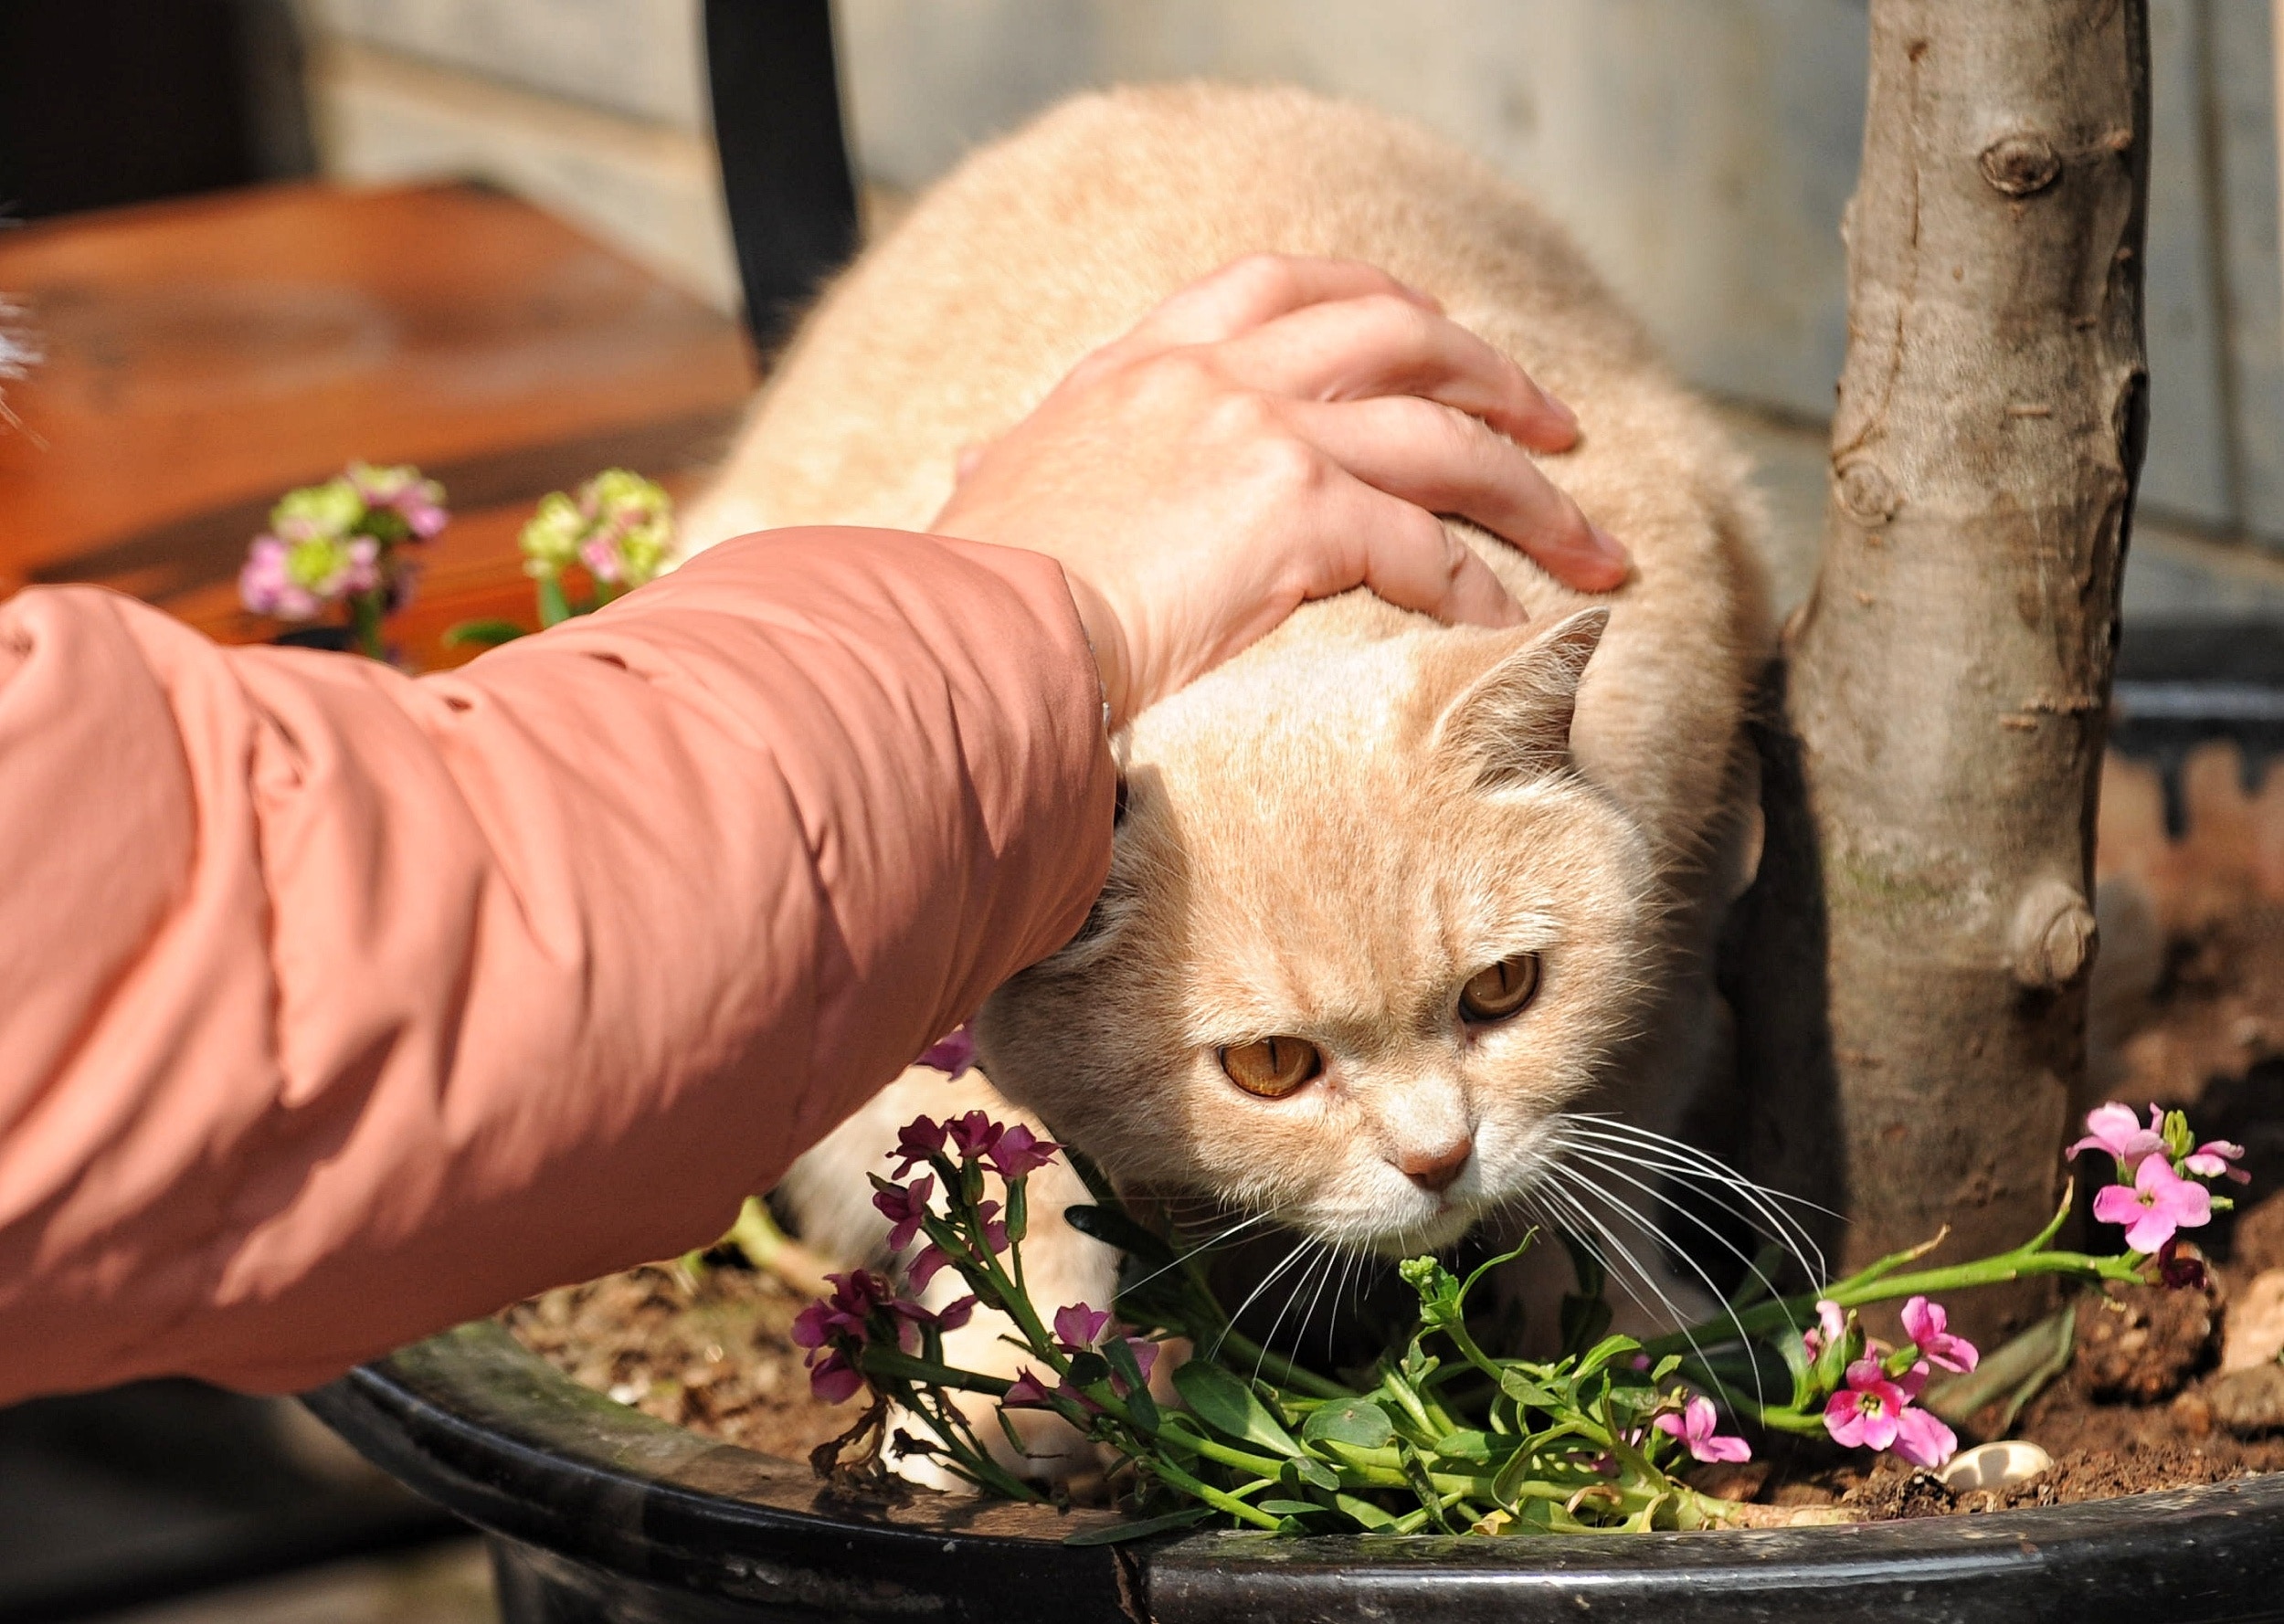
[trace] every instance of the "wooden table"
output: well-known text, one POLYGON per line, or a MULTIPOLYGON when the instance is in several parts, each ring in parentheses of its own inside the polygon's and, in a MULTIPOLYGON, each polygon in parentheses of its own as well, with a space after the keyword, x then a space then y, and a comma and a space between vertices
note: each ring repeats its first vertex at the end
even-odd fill
POLYGON ((513 538, 537 497, 618 463, 686 490, 726 443, 756 380, 750 352, 736 323, 525 203, 477 186, 450 185, 366 191, 298 185, 60 219, 0 235, 0 292, 16 298, 47 362, 5 394, 19 423, 0 427, 0 596, 29 583, 98 582, 145 597, 224 640, 261 640, 282 628, 238 607, 234 575, 280 492, 336 474, 348 461, 415 462, 447 486, 454 521, 428 549, 419 597, 391 627, 411 660, 427 670, 467 658, 437 643, 445 625, 479 615, 533 620, 513 538))

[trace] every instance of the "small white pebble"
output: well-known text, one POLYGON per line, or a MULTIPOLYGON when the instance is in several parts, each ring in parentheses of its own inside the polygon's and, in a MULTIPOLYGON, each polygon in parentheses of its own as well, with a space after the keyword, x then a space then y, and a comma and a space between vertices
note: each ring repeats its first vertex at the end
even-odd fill
POLYGON ((1992 1442, 1972 1448, 1954 1455, 1938 1473, 1942 1482, 1954 1493, 2007 1488, 2031 1480, 2052 1467, 2052 1459, 2040 1446, 2027 1440, 2014 1439, 1992 1442))
POLYGON ((648 1392, 648 1383, 621 1382, 608 1388, 607 1395, 613 1401, 630 1407, 636 1404, 648 1392))

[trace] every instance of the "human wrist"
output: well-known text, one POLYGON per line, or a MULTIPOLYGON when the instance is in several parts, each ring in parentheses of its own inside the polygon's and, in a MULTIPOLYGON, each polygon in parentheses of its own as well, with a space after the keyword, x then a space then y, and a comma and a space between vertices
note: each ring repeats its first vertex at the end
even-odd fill
POLYGON ((1062 571, 1094 661, 1104 701, 1105 727, 1115 733, 1131 715, 1131 651, 1124 626, 1101 593, 1065 564, 1062 571))

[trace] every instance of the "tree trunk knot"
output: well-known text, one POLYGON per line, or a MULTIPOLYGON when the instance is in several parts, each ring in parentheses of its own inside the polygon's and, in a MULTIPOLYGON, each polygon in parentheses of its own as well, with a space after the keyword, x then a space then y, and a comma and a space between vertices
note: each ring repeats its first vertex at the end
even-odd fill
POLYGON ((1856 456, 1843 463, 1837 469, 1837 491, 1842 505, 1853 517, 1868 525, 1883 522, 1893 515, 1901 504, 1901 497, 1884 469, 1869 457, 1856 456))
POLYGON ((2013 198, 2034 195, 2051 185, 2059 174, 2062 163, 2046 136, 2035 132, 2019 132, 2000 137, 1981 153, 1978 164, 1985 179, 1994 189, 2013 198))
POLYGON ((2097 934, 2096 917, 2078 887, 2049 878, 2033 886, 2016 911, 2010 945, 2014 975, 2020 985, 2032 991, 2057 991, 2076 981, 2090 963, 2097 934))

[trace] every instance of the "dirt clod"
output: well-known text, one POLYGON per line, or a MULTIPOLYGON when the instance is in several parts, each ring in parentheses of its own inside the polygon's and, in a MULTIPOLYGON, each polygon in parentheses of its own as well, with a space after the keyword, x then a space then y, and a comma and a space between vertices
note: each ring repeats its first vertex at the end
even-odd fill
POLYGON ((2284 1366, 2273 1363, 2221 1375, 2209 1386, 2205 1395, 2215 1420, 2238 1437, 2256 1437, 2284 1430, 2284 1366))
POLYGON ((2166 1399, 2181 1390, 2193 1375, 2211 1363, 2219 1320, 2212 1292, 2140 1286, 2111 1287, 2109 1307, 2081 1314, 2078 1323, 2078 1364, 2090 1396, 2098 1400, 2150 1404, 2166 1399))

